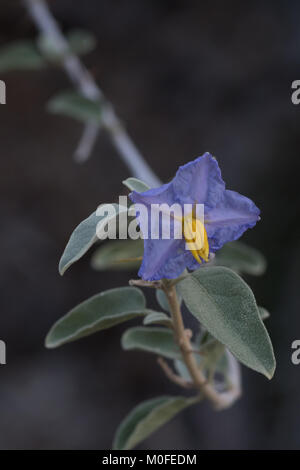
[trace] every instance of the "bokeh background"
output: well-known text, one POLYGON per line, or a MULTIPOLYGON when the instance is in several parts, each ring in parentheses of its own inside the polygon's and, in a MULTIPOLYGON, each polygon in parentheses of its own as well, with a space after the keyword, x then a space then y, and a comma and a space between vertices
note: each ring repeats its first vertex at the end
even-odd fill
MULTIPOLYGON (((215 414, 206 403, 189 409, 142 444, 146 449, 299 449, 300 395, 300 368, 291 364, 291 342, 300 338, 299 277, 300 248, 299 231, 300 108, 291 104, 291 82, 300 78, 300 4, 296 1, 220 1, 132 0, 128 2, 113 0, 50 0, 51 8, 65 31, 78 26, 92 31, 98 39, 98 48, 83 59, 127 126, 129 132, 157 174, 164 180, 171 178, 179 166, 208 150, 217 156, 228 186, 252 198, 262 210, 262 221, 244 237, 245 241, 264 252, 270 266, 262 278, 247 278, 255 292, 259 303, 272 311, 267 326, 273 341, 278 365, 272 382, 243 367, 244 396, 232 409, 215 414)), ((119 340, 126 324, 55 350, 44 350, 43 340, 52 323, 79 302, 104 289, 124 285, 135 273, 98 273, 90 269, 89 254, 61 278, 57 269, 59 258, 73 228, 101 203, 111 201, 124 190, 119 182, 130 175, 106 136, 101 135, 90 160, 84 165, 75 164, 72 155, 82 131, 82 125, 67 118, 47 114, 44 103, 56 93, 70 86, 62 70, 53 68, 35 72, 10 73, 0 77, 7 83, 7 105, 0 106, 1 186, 0 338, 7 342, 7 366, 0 366, 0 449, 108 449, 119 421, 140 401, 162 394, 178 393, 179 389, 169 383, 150 355, 134 352, 122 352, 119 340)), ((20 1, 0 0, 0 45, 24 37, 33 38, 36 32, 20 1)))

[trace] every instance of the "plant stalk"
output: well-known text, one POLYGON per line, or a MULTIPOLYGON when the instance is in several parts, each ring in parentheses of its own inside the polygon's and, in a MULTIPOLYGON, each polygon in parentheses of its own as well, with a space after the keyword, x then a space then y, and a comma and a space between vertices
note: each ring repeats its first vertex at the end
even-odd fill
POLYGON ((169 283, 163 283, 162 287, 167 297, 169 304, 174 326, 175 337, 181 351, 183 360, 187 368, 194 383, 195 388, 199 390, 199 392, 213 404, 214 408, 220 410, 229 407, 240 395, 240 388, 233 386, 231 390, 222 393, 216 391, 211 383, 207 382, 206 378, 203 373, 199 368, 192 349, 189 332, 185 328, 175 286, 169 283))

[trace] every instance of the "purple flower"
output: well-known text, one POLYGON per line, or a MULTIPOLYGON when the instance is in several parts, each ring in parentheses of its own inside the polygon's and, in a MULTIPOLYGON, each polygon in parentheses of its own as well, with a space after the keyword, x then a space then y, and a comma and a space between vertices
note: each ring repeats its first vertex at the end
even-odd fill
POLYGON ((238 239, 248 228, 252 228, 259 219, 259 210, 251 200, 231 190, 226 190, 217 161, 208 152, 204 155, 180 167, 172 181, 160 187, 141 193, 134 191, 129 195, 134 204, 142 204, 147 208, 145 216, 145 211, 137 211, 137 218, 144 237, 144 254, 139 276, 146 280, 158 280, 164 278, 172 279, 177 277, 187 268, 191 270, 197 269, 202 262, 207 262, 211 254, 220 249, 225 243, 238 239), (185 236, 178 240, 173 236, 165 240, 161 235, 156 239, 151 239, 150 228, 150 211, 153 204, 164 204, 168 205, 179 204, 182 208, 186 204, 190 204, 192 208, 197 204, 204 204, 204 225, 193 211, 187 219, 186 229, 183 230, 185 236), (186 244, 191 238, 194 242, 193 249, 186 249, 186 244), (197 233, 196 238, 190 237, 191 232, 197 233))

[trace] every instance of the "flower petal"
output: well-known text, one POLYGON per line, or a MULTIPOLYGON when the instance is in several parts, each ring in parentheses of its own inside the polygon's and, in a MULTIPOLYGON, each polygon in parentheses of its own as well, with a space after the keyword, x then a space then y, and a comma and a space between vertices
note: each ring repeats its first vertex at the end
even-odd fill
POLYGON ((182 204, 192 203, 205 204, 208 208, 212 208, 216 206, 222 198, 225 188, 225 184, 222 179, 220 169, 216 159, 209 153, 205 153, 204 155, 180 167, 179 168, 172 183, 176 200, 182 204))
MULTIPOLYGON (((164 278, 176 278, 182 273, 186 266, 185 257, 185 241, 183 238, 179 239, 172 237, 169 239, 163 239, 163 233, 164 217, 156 218, 151 218, 151 211, 152 205, 166 203, 171 207, 173 203, 173 189, 170 183, 168 185, 141 193, 134 192, 130 194, 130 198, 135 204, 137 211, 137 219, 144 238, 144 252, 143 261, 139 272, 139 276, 146 280, 158 280, 164 278), (152 239, 151 228, 156 234, 158 239, 152 239), (145 205, 146 210, 140 210, 139 204, 145 205)), ((170 233, 174 235, 174 227, 175 223, 181 223, 170 218, 170 233)))
MULTIPOLYGON (((167 219, 158 218, 154 223, 151 219, 151 206, 164 204, 170 206, 179 205, 181 214, 184 204, 204 204, 205 214, 205 226, 208 238, 210 254, 222 247, 226 242, 235 240, 241 236, 245 230, 254 226, 259 219, 259 210, 251 200, 233 191, 226 190, 217 161, 208 152, 203 155, 179 168, 174 179, 169 183, 157 188, 140 193, 134 191, 130 195, 131 200, 135 203, 137 211, 137 218, 144 237, 144 255, 139 274, 144 280, 156 280, 164 278, 177 278, 186 268, 194 270, 200 266, 191 251, 187 250, 184 239, 178 240, 171 235, 171 239, 166 239, 163 234, 167 219), (151 231, 152 226, 156 231, 157 236, 153 238, 151 231), (139 214, 138 204, 142 204, 139 214)), ((174 216, 171 225, 171 234, 175 233, 174 226, 182 223, 181 217, 174 216)), ((165 208, 161 209, 163 214, 167 212, 165 208)))
POLYGON ((248 228, 252 228, 260 218, 259 216, 260 212, 256 205, 248 198, 234 191, 226 190, 223 195, 222 201, 214 208, 205 212, 205 225, 209 239, 210 249, 213 252, 221 248, 226 243, 238 239, 248 228))
POLYGON ((155 204, 166 203, 171 206, 175 201, 174 191, 173 189, 172 182, 160 186, 162 187, 150 189, 144 192, 140 193, 133 191, 129 196, 132 202, 136 204, 136 203, 143 204, 151 208, 151 204, 155 204))
POLYGON ((144 279, 149 281, 158 280, 165 278, 171 279, 178 278, 184 270, 186 266, 186 255, 190 255, 192 257, 191 253, 185 250, 185 241, 173 239, 169 240, 152 240, 144 240, 144 255, 142 264, 138 274, 144 279))

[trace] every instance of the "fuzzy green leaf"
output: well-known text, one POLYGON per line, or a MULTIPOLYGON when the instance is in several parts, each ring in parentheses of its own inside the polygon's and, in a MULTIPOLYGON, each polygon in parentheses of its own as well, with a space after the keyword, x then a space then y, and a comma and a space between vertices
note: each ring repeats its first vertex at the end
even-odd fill
MULTIPOLYGON (((166 311, 170 313, 170 308, 168 300, 163 290, 159 289, 156 289, 156 299, 161 308, 166 311)), ((181 304, 182 300, 180 294, 176 288, 177 294, 177 296, 179 304, 181 304)))
POLYGON ((101 123, 102 117, 101 105, 100 101, 97 102, 93 100, 88 99, 78 92, 74 91, 67 91, 59 93, 55 96, 48 102, 47 107, 48 111, 54 114, 58 114, 67 116, 83 122, 93 122, 99 124, 101 123))
POLYGON ((150 188, 147 184, 140 180, 136 178, 132 177, 129 178, 123 181, 123 184, 131 191, 135 191, 140 193, 149 190, 150 188))
POLYGON ((37 70, 42 68, 45 64, 43 57, 39 53, 33 41, 27 40, 21 40, 5 45, 0 48, 0 72, 5 73, 3 72, 26 70, 37 70))
POLYGON ((116 450, 128 450, 133 448, 170 420, 181 411, 187 407, 197 402, 196 398, 175 397, 165 396, 145 401, 134 408, 121 424, 118 429, 114 440, 113 447, 116 450))
POLYGON ((95 48, 96 44, 95 37, 89 32, 84 30, 78 29, 74 29, 69 32, 66 36, 67 42, 66 50, 62 52, 58 50, 55 43, 52 38, 45 34, 40 34, 37 40, 37 46, 38 48, 46 59, 52 62, 61 62, 65 58, 66 54, 71 53, 78 55, 82 55, 91 51, 95 48))
POLYGON ((99 271, 110 270, 131 270, 138 269, 141 263, 139 258, 143 256, 143 240, 129 240, 114 240, 106 242, 105 244, 97 249, 93 255, 91 260, 91 264, 94 269, 99 271))
MULTIPOLYGON (((98 226, 99 231, 103 225, 104 228, 107 223, 117 216, 121 212, 127 212, 127 208, 114 203, 115 212, 115 216, 97 216, 96 211, 78 225, 72 234, 61 258, 59 265, 59 271, 61 275, 75 262, 79 260, 98 239, 96 231, 98 226)), ((102 205, 100 209, 105 210, 106 205, 102 205)), ((107 207, 111 208, 111 203, 107 207)))
POLYGON ((158 303, 162 309, 168 312, 170 312, 170 309, 168 301, 166 296, 163 290, 159 289, 156 289, 156 299, 158 303))
POLYGON ((151 311, 146 316, 143 321, 144 326, 155 324, 161 324, 165 326, 172 327, 172 321, 170 317, 164 313, 161 312, 151 311))
POLYGON ((275 368, 275 360, 272 345, 268 334, 262 322, 254 296, 248 285, 234 272, 227 268, 219 267, 206 267, 198 270, 188 276, 178 284, 178 288, 189 310, 211 334, 228 348, 242 363, 255 370, 264 374, 269 378, 273 376, 275 368))
POLYGON ((46 338, 46 346, 49 348, 54 348, 66 343, 70 342, 116 325, 136 317, 145 315, 145 299, 142 291, 134 287, 123 287, 106 291, 96 295, 83 302, 74 308, 67 314, 55 323, 49 332, 46 338))
POLYGON ((180 352, 178 347, 174 340, 173 332, 168 329, 156 327, 136 327, 126 330, 121 339, 123 349, 128 350, 136 350, 136 349, 152 353, 171 359, 181 358, 180 352))
POLYGON ((234 270, 239 273, 243 273, 257 276, 261 275, 265 272, 266 268, 266 261, 263 255, 257 250, 249 246, 242 242, 238 241, 234 241, 226 244, 216 255, 216 259, 215 260, 216 264, 228 267, 234 270))

